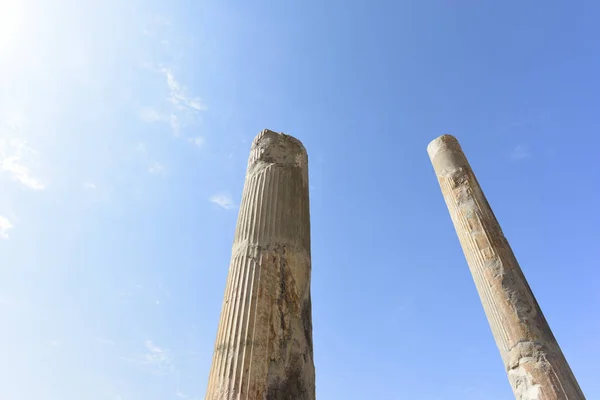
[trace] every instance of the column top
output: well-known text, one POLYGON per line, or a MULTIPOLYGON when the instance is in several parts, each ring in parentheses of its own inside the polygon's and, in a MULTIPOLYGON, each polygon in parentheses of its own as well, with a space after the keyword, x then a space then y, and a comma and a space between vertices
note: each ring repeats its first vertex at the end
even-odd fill
POLYGON ((462 153, 462 149, 457 139, 453 136, 449 134, 445 134, 431 141, 427 147, 427 151, 431 160, 440 153, 448 151, 453 152, 457 152, 462 153))
POLYGON ((435 139, 429 143, 427 149, 430 159, 437 174, 445 175, 464 168, 471 168, 467 159, 458 141, 453 135, 445 134, 435 139))
POLYGON ((307 153, 305 148, 301 141, 289 135, 272 131, 268 129, 263 129, 255 138, 252 143, 249 164, 259 161, 262 161, 270 163, 291 165, 304 166, 307 164, 307 153))

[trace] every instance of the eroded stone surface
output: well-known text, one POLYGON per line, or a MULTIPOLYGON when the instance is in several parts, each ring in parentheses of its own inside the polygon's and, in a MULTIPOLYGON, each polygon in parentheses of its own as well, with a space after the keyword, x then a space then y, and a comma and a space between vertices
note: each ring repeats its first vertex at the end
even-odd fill
POLYGON ((315 400, 315 376, 313 360, 310 286, 311 264, 307 155, 302 143, 290 136, 266 130, 256 137, 252 146, 232 252, 232 257, 206 397, 207 400, 315 400))
POLYGON ((569 366, 551 331, 512 251, 457 140, 449 135, 444 135, 429 143, 428 151, 464 253, 473 277, 497 345, 501 354, 513 392, 518 400, 581 400, 585 398, 569 366))

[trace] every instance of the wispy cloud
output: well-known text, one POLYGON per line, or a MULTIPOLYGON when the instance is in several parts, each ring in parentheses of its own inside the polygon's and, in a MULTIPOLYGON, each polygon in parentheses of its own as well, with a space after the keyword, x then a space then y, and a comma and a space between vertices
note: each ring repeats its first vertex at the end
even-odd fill
POLYGON ((13 224, 5 217, 4 216, 0 216, 0 239, 7 239, 9 238, 8 231, 13 228, 13 224))
POLYGON ((177 80, 170 68, 161 68, 157 70, 164 76, 168 89, 168 94, 166 100, 172 105, 166 108, 146 107, 140 110, 139 116, 142 121, 149 123, 153 123, 160 122, 169 124, 172 131, 175 136, 179 136, 182 127, 194 120, 199 113, 208 110, 205 104, 199 97, 188 95, 188 89, 177 80))
POLYGON ((148 170, 149 173, 156 175, 164 175, 166 172, 166 168, 163 164, 156 162, 150 166, 148 170))
POLYGON ((223 194, 214 194, 210 199, 211 202, 223 208, 228 210, 229 209, 235 208, 235 206, 230 196, 223 194))
POLYGON ((11 139, 9 140, 0 138, 0 171, 9 174, 12 179, 17 181, 29 188, 35 190, 41 190, 46 187, 38 178, 34 177, 30 171, 30 165, 37 154, 35 150, 28 145, 27 141, 20 139, 11 139))
POLYGON ((97 185, 94 183, 90 181, 87 181, 82 184, 82 188, 85 190, 89 190, 92 191, 97 190, 97 185))
POLYGON ((178 108, 186 108, 197 111, 206 111, 207 108, 200 98, 187 96, 187 88, 178 82, 169 68, 161 68, 161 72, 165 75, 170 92, 168 100, 178 108))
POLYGON ((201 147, 204 143, 205 142, 204 138, 200 137, 196 137, 194 138, 190 138, 186 139, 191 143, 198 147, 201 147))
POLYGON ((149 36, 154 36, 157 32, 161 30, 160 28, 162 27, 171 25, 171 21, 167 18, 162 16, 157 16, 151 20, 147 21, 147 26, 142 29, 142 34, 149 36))
POLYGON ((148 123, 162 122, 170 125, 172 131, 175 136, 179 136, 181 125, 180 118, 174 112, 168 113, 164 113, 154 108, 150 107, 147 107, 140 110, 139 115, 141 120, 148 123))
POLYGON ((156 122, 165 121, 166 119, 166 115, 151 107, 146 107, 142 109, 141 109, 139 113, 139 116, 142 121, 152 123, 152 122, 156 122))
POLYGON ((169 120, 170 126, 174 135, 179 136, 179 135, 181 128, 181 124, 178 116, 172 113, 171 113, 169 117, 169 120))
POLYGON ((530 158, 532 154, 531 153, 527 145, 521 144, 520 144, 515 147, 511 153, 511 158, 515 160, 521 160, 525 159, 530 158))
POLYGON ((160 347, 150 340, 146 340, 145 345, 147 352, 143 356, 143 360, 146 365, 152 368, 155 372, 162 373, 168 373, 174 370, 170 353, 167 349, 160 347))
POLYGON ((143 354, 138 354, 132 358, 126 357, 121 358, 125 361, 132 363, 140 368, 156 375, 167 375, 174 372, 175 368, 173 364, 171 353, 168 349, 161 347, 156 344, 151 340, 147 340, 143 343, 146 350, 143 354))

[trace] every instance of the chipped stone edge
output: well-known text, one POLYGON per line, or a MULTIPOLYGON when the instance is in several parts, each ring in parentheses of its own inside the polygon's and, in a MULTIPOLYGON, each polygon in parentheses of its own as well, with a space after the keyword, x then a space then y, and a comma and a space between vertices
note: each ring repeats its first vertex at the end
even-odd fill
POLYGON ((431 160, 433 160, 439 153, 449 151, 454 152, 458 151, 462 152, 461 147, 457 139, 453 136, 449 134, 444 134, 433 140, 429 143, 427 147, 427 151, 431 160))

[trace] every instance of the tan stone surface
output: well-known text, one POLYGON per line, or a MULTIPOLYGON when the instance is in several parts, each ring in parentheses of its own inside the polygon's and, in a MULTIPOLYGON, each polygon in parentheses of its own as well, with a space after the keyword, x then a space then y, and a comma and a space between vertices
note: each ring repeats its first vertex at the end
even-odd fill
POLYGON ((492 331, 503 360, 509 380, 516 398, 520 400, 583 400, 584 396, 555 338, 497 221, 457 140, 449 135, 443 135, 430 143, 428 149, 438 180, 492 331))
POLYGON ((313 360, 310 284, 311 268, 309 203, 307 154, 301 142, 290 136, 265 130, 256 137, 252 145, 234 241, 229 272, 206 396, 206 400, 315 400, 315 376, 313 360))

